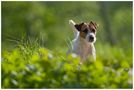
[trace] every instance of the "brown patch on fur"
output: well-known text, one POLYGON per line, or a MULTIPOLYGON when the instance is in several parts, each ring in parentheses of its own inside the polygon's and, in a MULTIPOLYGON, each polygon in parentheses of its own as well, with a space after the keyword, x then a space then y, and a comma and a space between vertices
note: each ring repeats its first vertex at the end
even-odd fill
POLYGON ((86 33, 85 33, 81 31, 80 32, 80 36, 84 38, 86 38, 86 33))
POLYGON ((87 28, 88 28, 88 25, 85 23, 84 23, 81 28, 80 32, 80 36, 84 38, 86 38, 87 33, 82 32, 87 28))
POLYGON ((87 24, 85 23, 84 23, 81 28, 81 31, 86 30, 84 29, 88 28, 87 24))
POLYGON ((96 23, 93 23, 92 20, 89 24, 89 28, 92 29, 97 30, 98 26, 96 23))
POLYGON ((95 22, 94 24, 92 21, 89 23, 84 23, 76 24, 75 27, 80 33, 80 36, 84 38, 86 38, 87 33, 84 32, 85 29, 90 30, 90 32, 92 32, 96 34, 96 29, 97 31, 98 26, 95 22))

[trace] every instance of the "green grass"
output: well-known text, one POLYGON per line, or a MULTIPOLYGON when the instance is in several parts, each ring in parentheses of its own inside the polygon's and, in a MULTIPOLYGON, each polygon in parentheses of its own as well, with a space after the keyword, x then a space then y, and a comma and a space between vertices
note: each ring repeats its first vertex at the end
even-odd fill
POLYGON ((20 42, 17 48, 16 48, 11 51, 3 50, 2 53, 2 88, 132 88, 132 52, 125 52, 122 48, 114 47, 107 45, 103 45, 99 44, 96 46, 97 52, 97 60, 94 62, 89 61, 89 60, 81 65, 79 65, 79 57, 76 57, 70 54, 67 58, 64 48, 60 48, 62 49, 58 51, 51 51, 48 49, 44 47, 39 46, 38 41, 39 40, 35 41, 20 42), (127 53, 128 55, 125 54, 127 53))

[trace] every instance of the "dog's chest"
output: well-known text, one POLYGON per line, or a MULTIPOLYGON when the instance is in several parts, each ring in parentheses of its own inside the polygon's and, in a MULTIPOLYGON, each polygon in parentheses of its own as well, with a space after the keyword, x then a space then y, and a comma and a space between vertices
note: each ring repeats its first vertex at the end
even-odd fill
POLYGON ((79 39, 78 39, 74 41, 73 44, 73 52, 80 56, 82 59, 87 59, 88 56, 93 54, 94 52, 94 48, 92 44, 90 44, 87 42, 83 40, 79 39))

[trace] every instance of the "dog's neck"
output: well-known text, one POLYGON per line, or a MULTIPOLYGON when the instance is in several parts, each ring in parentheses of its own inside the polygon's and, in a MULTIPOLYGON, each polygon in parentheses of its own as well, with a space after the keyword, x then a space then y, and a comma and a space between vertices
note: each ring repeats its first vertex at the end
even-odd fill
POLYGON ((75 50, 77 54, 81 56, 81 58, 85 60, 86 58, 87 60, 88 55, 94 55, 92 54, 96 51, 95 50, 93 43, 90 43, 85 40, 85 39, 80 36, 78 36, 76 41, 77 45, 76 43, 77 46, 74 46, 77 48, 75 50))
POLYGON ((79 49, 80 47, 81 51, 85 52, 88 51, 89 54, 90 52, 91 54, 92 50, 93 43, 90 43, 88 42, 83 38, 79 36, 78 38, 79 44, 79 49))

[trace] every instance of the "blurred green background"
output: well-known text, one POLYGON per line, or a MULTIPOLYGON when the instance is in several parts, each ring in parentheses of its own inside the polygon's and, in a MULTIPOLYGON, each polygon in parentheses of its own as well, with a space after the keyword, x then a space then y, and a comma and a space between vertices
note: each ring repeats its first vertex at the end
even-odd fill
POLYGON ((91 1, 77 2, 72 1, 70 2, 65 1, 63 2, 48 2, 50 1, 42 2, 10 2, 2 1, 2 64, 2 88, 132 88, 132 68, 133 70, 132 58, 132 2, 89 2, 91 1), (87 22, 93 21, 99 24, 97 35, 97 40, 95 44, 96 48, 97 60, 96 62, 82 65, 80 71, 77 67, 78 62, 75 62, 80 58, 71 56, 69 58, 75 63, 74 66, 69 64, 65 54, 68 49, 67 43, 74 38, 72 29, 68 23, 70 19, 74 20, 76 23, 87 22), (76 71, 72 71, 72 68, 76 69, 76 71))

